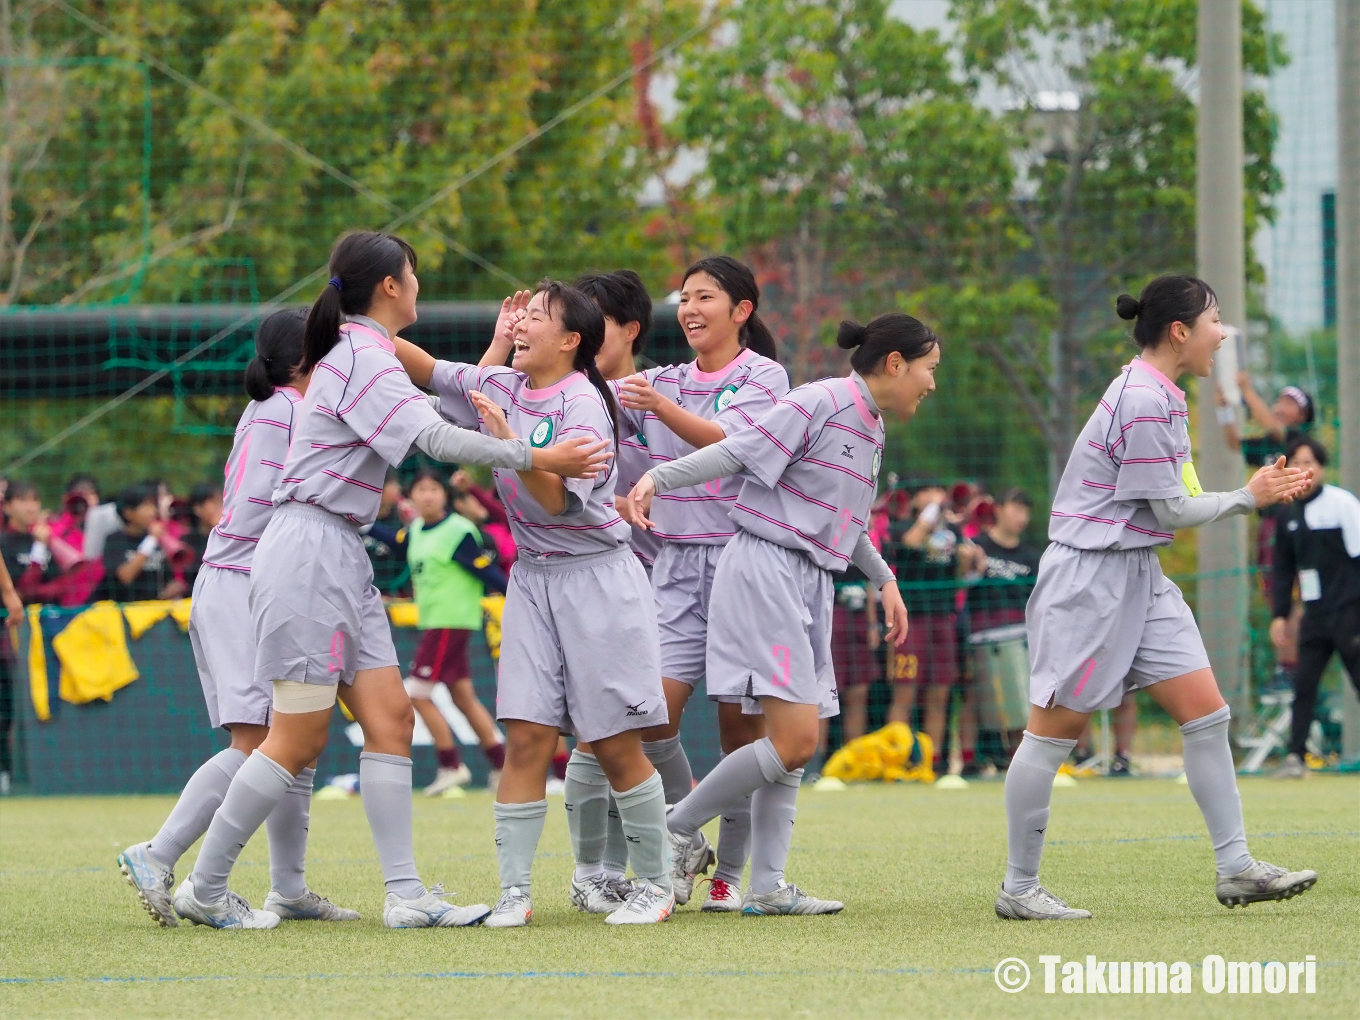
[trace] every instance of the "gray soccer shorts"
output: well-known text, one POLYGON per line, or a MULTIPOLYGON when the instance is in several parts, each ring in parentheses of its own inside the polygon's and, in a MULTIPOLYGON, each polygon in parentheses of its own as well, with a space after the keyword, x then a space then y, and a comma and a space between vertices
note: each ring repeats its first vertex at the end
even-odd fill
POLYGON ((257 682, 254 671, 255 639, 249 612, 250 574, 244 571, 206 566, 199 571, 193 590, 189 627, 189 636, 212 728, 235 724, 267 725, 271 719, 273 684, 257 682))
POLYGON ((653 566, 652 581, 660 640, 660 656, 662 676, 695 687, 705 673, 709 605, 714 574, 724 546, 664 542, 653 566))
POLYGON ((319 684, 351 684, 357 671, 399 665, 386 612, 373 580, 372 567, 357 528, 346 520, 310 504, 288 502, 276 509, 258 544, 252 566, 249 605, 254 625, 256 681, 271 686, 276 679, 319 684))
POLYGON ((818 705, 821 719, 840 714, 831 649, 834 591, 833 576, 802 554, 740 530, 723 550, 714 577, 710 602, 705 679, 709 696, 716 699, 775 697, 790 702, 818 705))
POLYGON ((663 725, 669 720, 661 682, 655 607, 645 571, 628 546, 617 550, 580 556, 530 557, 522 552, 511 571, 503 618, 497 692, 497 719, 521 720, 573 731, 579 740, 591 742, 631 730, 663 725))
POLYGON ((1164 576, 1155 549, 1092 551, 1051 543, 1043 555, 1035 588, 1028 602, 1026 618, 1031 666, 1030 701, 1041 707, 1059 705, 1083 713, 1118 707, 1125 693, 1210 666, 1198 626, 1179 588, 1164 576))

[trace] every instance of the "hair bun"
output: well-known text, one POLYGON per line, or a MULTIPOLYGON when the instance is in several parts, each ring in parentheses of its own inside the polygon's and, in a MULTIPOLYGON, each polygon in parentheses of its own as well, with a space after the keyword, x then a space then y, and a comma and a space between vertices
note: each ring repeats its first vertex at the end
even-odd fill
POLYGON ((837 336, 837 344, 840 348, 849 350, 857 348, 863 344, 866 336, 866 328, 858 323, 851 320, 843 320, 840 325, 837 336))
POLYGON ((1133 320, 1140 314, 1143 308, 1142 302, 1127 294, 1121 294, 1116 301, 1116 311, 1120 318, 1127 320, 1133 320))

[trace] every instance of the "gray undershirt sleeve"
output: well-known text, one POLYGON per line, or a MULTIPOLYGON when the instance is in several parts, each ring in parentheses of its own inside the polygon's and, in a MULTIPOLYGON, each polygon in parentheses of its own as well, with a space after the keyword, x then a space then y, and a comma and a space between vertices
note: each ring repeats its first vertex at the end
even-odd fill
POLYGON ((1256 508, 1255 497, 1244 487, 1230 492, 1206 493, 1196 496, 1181 496, 1169 499, 1153 499, 1148 501, 1160 524, 1173 529, 1190 528, 1253 512, 1256 508))
POLYGON ((728 447, 725 440, 696 451, 687 456, 651 469, 649 473, 652 477, 657 492, 662 493, 678 488, 696 485, 735 474, 743 470, 745 465, 728 447))
POLYGON ((874 587, 880 589, 895 580, 894 575, 881 555, 873 545, 867 533, 862 532, 851 555, 851 563, 864 573, 874 587))
POLYGON ((414 441, 414 445, 435 460, 445 463, 472 463, 514 470, 532 470, 532 449, 526 440, 500 440, 475 431, 440 422, 431 425, 419 434, 414 441))

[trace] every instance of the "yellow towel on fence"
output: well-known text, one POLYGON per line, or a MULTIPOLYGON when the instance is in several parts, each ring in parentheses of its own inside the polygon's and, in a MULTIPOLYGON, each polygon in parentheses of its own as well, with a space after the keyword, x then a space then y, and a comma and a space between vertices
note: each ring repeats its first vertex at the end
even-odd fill
POLYGON ((506 599, 504 595, 499 593, 493 593, 485 596, 481 599, 481 605, 484 615, 484 631, 491 657, 494 661, 499 660, 502 630, 502 617, 506 599))
MULTIPOLYGON (((83 704, 96 699, 110 701, 114 692, 137 679, 139 673, 129 654, 123 626, 123 615, 114 602, 99 602, 72 619, 62 632, 53 638, 53 647, 62 665, 58 694, 63 701, 73 704, 83 704)), ((167 607, 162 617, 169 614, 169 603, 162 603, 167 607)))
POLYGON ((167 600, 150 600, 138 602, 128 603, 123 606, 122 611, 133 639, 138 639, 157 623, 171 615, 173 603, 167 600))
POLYGON ((183 633, 188 633, 191 610, 191 598, 182 598, 172 601, 170 608, 170 614, 183 633))
POLYGON ((932 768, 933 743, 926 734, 912 732, 905 723, 894 722, 873 733, 867 734, 846 744, 834 754, 823 769, 823 775, 847 781, 881 780, 886 782, 905 781, 934 782, 935 776, 932 768))
POLYGON ((49 721, 51 717, 46 657, 40 618, 41 606, 34 604, 26 607, 30 632, 29 655, 30 693, 35 715, 39 721, 49 721))

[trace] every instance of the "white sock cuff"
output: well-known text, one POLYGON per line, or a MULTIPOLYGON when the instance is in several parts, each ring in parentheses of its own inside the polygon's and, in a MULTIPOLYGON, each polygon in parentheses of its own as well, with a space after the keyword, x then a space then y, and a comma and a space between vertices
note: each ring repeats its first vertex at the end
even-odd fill
POLYGON ((574 749, 566 767, 566 778, 593 787, 607 787, 609 782, 606 775, 596 756, 574 749))
POLYGON ((653 741, 642 741, 642 749, 644 754, 654 766, 659 766, 673 758, 681 749, 681 737, 677 733, 674 737, 653 741))
POLYGON ((620 810, 629 809, 654 797, 663 798, 663 784, 659 773, 654 772, 646 780, 629 790, 622 792, 611 789, 616 803, 620 810))
POLYGON ((1012 765, 1020 764, 1056 774, 1063 763, 1076 745, 1076 739, 1065 739, 1040 736, 1024 730, 1022 741, 1013 758, 1012 765))
POLYGON ((795 788, 801 786, 802 780, 806 769, 800 768, 787 772, 774 781, 776 784, 795 788))
POLYGON ((788 773, 771 739, 767 736, 762 738, 751 745, 753 749, 762 774, 767 782, 774 783, 788 773))
POLYGON ((294 783, 294 775, 256 748, 238 772, 236 777, 251 788, 270 795, 280 786, 285 790, 294 783))
POLYGON ((410 787, 412 780, 412 761, 408 757, 372 752, 361 752, 360 757, 360 787, 361 791, 365 783, 393 783, 410 787))
POLYGON ((310 796, 314 788, 315 768, 308 767, 300 771, 290 788, 290 792, 301 795, 310 796))
POLYGON ((544 799, 536 802, 518 803, 507 803, 495 802, 493 806, 494 810, 494 815, 497 819, 504 818, 523 818, 530 819, 540 817, 546 817, 547 809, 547 801, 544 799))
POLYGON ((247 754, 239 749, 230 747, 220 752, 208 760, 230 779, 234 777, 247 760, 247 754))
POLYGON ((1190 721, 1180 727, 1184 740, 1196 742, 1204 740, 1213 739, 1214 733, 1208 732, 1218 728, 1226 729, 1230 721, 1231 715, 1229 706, 1225 705, 1213 713, 1190 721))

